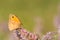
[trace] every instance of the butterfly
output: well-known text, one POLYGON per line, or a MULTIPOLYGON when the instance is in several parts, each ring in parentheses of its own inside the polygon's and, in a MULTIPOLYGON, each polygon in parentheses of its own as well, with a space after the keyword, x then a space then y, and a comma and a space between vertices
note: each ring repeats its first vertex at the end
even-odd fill
POLYGON ((21 20, 19 20, 19 19, 16 15, 12 14, 9 14, 9 19, 8 24, 8 28, 10 31, 20 28, 22 24, 21 20))
POLYGON ((16 15, 12 14, 10 14, 9 17, 8 27, 10 31, 16 30, 16 33, 19 40, 21 39, 22 40, 28 40, 26 39, 31 40, 38 40, 38 37, 32 33, 31 33, 23 28, 22 26, 21 28, 22 23, 20 19, 19 21, 19 19, 16 15))

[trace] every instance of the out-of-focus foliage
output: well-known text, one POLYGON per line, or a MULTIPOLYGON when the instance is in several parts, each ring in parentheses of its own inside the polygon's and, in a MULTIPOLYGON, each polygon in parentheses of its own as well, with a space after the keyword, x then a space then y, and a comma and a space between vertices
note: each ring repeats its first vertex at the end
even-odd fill
MULTIPOLYGON (((32 31, 32 30, 34 27, 34 19, 33 21, 34 17, 38 16, 42 17, 45 21, 44 24, 45 22, 42 33, 46 33, 46 32, 55 30, 55 29, 53 25, 53 17, 56 13, 57 15, 58 5, 59 1, 60 2, 59 0, 0 0, 0 23, 3 23, 1 22, 6 21, 7 23, 9 14, 12 14, 10 13, 17 15, 21 20, 23 24, 26 29, 32 31)), ((0 32, 0 40, 4 40, 2 39, 6 37, 4 36, 6 36, 4 32, 2 32, 4 31, 0 32)), ((3 31, 4 26, 2 29, 3 31)))

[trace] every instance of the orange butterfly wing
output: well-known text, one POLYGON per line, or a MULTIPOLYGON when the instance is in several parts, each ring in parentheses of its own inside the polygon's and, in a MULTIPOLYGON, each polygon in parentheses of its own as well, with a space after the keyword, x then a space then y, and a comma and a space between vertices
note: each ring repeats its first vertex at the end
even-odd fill
POLYGON ((17 16, 16 16, 12 14, 10 14, 9 17, 8 27, 10 31, 14 30, 18 28, 20 28, 22 23, 21 24, 21 20, 18 19, 17 16))

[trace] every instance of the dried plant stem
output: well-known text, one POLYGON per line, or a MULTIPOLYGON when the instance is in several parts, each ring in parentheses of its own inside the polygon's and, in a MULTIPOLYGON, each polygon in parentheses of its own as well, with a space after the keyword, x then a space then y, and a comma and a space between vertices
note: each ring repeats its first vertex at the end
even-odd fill
MULTIPOLYGON (((60 40, 60 24, 58 25, 58 29, 57 29, 58 30, 58 40, 60 40)), ((58 10, 57 12, 58 12, 59 16, 60 17, 60 2, 58 3, 58 7, 57 10, 58 10)), ((60 19, 60 18, 59 18, 60 19)), ((60 20, 59 20, 60 21, 60 20)))
POLYGON ((35 25, 34 26, 33 32, 37 34, 38 34, 39 38, 40 39, 42 35, 42 31, 44 20, 40 17, 38 16, 34 18, 35 25))

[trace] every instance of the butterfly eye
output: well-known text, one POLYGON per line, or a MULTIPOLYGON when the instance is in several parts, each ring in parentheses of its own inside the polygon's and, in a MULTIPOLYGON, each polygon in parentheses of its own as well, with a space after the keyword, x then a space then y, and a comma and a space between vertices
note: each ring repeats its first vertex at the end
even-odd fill
POLYGON ((11 17, 14 18, 14 16, 11 17))

